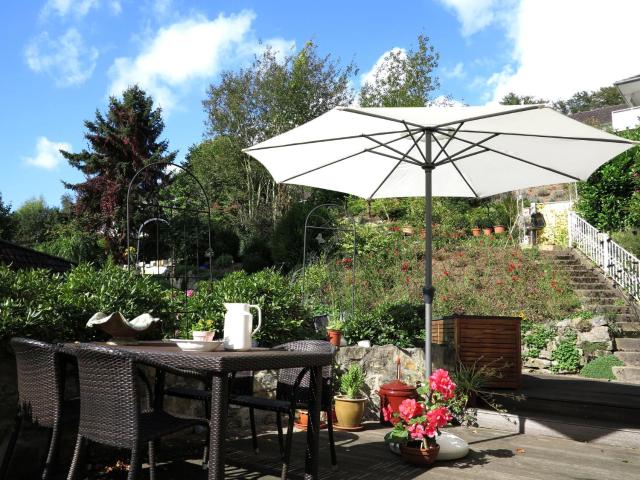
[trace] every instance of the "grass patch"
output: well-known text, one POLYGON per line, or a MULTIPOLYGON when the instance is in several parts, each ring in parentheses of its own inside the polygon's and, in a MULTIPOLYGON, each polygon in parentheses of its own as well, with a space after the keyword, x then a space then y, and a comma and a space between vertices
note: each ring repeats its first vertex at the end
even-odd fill
POLYGON ((599 357, 592 360, 583 367, 580 373, 581 376, 589 378, 604 379, 611 380, 615 379, 612 369, 612 367, 619 366, 624 366, 624 362, 613 355, 608 355, 599 357))

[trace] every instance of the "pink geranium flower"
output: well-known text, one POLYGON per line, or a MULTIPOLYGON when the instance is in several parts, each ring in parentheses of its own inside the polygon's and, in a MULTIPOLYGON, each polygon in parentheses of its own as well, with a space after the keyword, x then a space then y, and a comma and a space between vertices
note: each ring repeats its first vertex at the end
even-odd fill
POLYGON ((422 404, 418 402, 414 399, 406 399, 399 405, 399 412, 401 417, 404 421, 409 422, 410 420, 423 414, 424 408, 422 404))
POLYGON ((432 391, 436 391, 442 396, 444 400, 448 400, 454 398, 456 385, 451 379, 447 371, 443 369, 437 369, 429 378, 429 386, 432 391))
POLYGON ((194 294, 194 290, 190 289, 189 288, 186 292, 186 296, 188 297, 192 297, 194 294))

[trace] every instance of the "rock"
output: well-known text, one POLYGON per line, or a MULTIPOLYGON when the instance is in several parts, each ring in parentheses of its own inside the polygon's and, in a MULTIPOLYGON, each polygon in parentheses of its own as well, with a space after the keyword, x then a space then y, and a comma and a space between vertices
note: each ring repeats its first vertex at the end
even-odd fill
POLYGON ((559 329, 562 328, 566 328, 572 326, 572 319, 565 319, 556 323, 556 327, 559 329))
POLYGON ((554 350, 548 349, 545 349, 541 350, 539 355, 538 356, 539 359, 544 359, 551 360, 552 356, 551 358, 552 352, 554 350))
POLYGON ((607 326, 607 320, 604 316, 600 315, 599 316, 593 317, 591 320, 591 324, 595 327, 600 327, 607 326))
POLYGON ((597 326, 586 332, 578 332, 577 337, 577 341, 579 345, 586 342, 592 343, 607 342, 611 341, 609 333, 609 330, 607 326, 597 326))
POLYGON ((524 367, 538 369, 546 369, 550 368, 552 364, 551 360, 547 360, 539 358, 529 358, 524 361, 524 367))

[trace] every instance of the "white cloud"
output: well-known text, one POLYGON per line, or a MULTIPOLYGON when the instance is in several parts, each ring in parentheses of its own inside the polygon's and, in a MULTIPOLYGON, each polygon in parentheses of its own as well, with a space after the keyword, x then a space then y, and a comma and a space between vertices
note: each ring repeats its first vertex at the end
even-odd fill
POLYGON ((30 69, 37 73, 45 73, 51 76, 58 86, 68 86, 80 84, 90 78, 95 67, 98 54, 97 49, 85 46, 82 36, 75 28, 70 28, 65 34, 58 38, 51 38, 47 32, 41 33, 30 42, 25 51, 26 62, 30 69))
MULTIPOLYGON (((175 106, 180 96, 196 81, 206 80, 217 74, 223 67, 236 64, 251 56, 263 47, 251 36, 251 25, 256 15, 251 11, 244 10, 238 14, 226 16, 222 14, 212 20, 200 15, 170 25, 159 29, 153 38, 144 43, 143 49, 137 56, 116 58, 109 71, 112 80, 109 90, 109 94, 118 95, 129 86, 136 84, 147 91, 166 112, 175 106)), ((273 39, 268 42, 283 50, 293 48, 293 42, 280 39, 273 39)))
POLYGON ((456 107, 467 106, 467 104, 450 96, 440 95, 432 100, 429 104, 429 106, 438 107, 456 107))
POLYGON ((72 15, 78 18, 81 18, 88 14, 91 9, 97 8, 99 4, 99 0, 48 0, 44 6, 41 13, 42 17, 45 17, 51 14, 56 14, 59 16, 64 17, 68 15, 72 15))
POLYGON ((632 53, 637 41, 637 20, 640 16, 640 2, 624 0, 611 0, 605 4, 598 0, 522 0, 511 18, 512 28, 506 33, 514 42, 511 62, 489 78, 487 82, 493 101, 497 101, 510 91, 523 95, 531 95, 549 100, 569 97, 580 90, 596 90, 603 86, 611 85, 614 81, 637 74, 640 69, 640 59, 632 53))
POLYGON ((463 79, 466 75, 463 62, 458 62, 454 67, 450 68, 446 67, 442 67, 442 75, 447 78, 458 79, 463 79))
POLYGON ((505 14, 512 10, 517 0, 438 0, 448 8, 454 11, 461 25, 463 36, 468 37, 492 24, 505 22, 505 14))
POLYGON ((50 170, 55 168, 65 160, 59 150, 71 151, 71 146, 69 143, 61 142, 53 142, 43 136, 37 139, 36 147, 34 156, 25 158, 25 162, 29 165, 50 170))
POLYGON ((108 5, 111 12, 115 15, 119 15, 122 11, 122 5, 120 0, 111 0, 108 5))
POLYGON ((377 76, 380 78, 385 78, 388 73, 384 71, 385 61, 388 56, 392 54, 399 54, 401 58, 406 58, 406 50, 402 48, 396 47, 383 53, 374 64, 371 69, 367 71, 362 73, 360 77, 360 84, 363 85, 366 83, 371 83, 375 81, 377 76))

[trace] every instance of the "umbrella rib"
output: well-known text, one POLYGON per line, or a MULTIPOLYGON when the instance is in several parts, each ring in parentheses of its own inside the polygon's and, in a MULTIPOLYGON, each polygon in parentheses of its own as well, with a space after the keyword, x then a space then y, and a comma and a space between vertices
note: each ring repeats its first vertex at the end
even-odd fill
POLYGON ((411 133, 411 138, 416 148, 420 154, 423 159, 425 164, 426 164, 427 160, 426 156, 420 149, 418 143, 423 137, 425 133, 422 131, 421 135, 418 140, 415 139, 411 130, 408 126, 406 122, 403 120, 402 122, 405 126, 406 130, 411 133))
POLYGON ((434 138, 440 147, 440 150, 432 162, 434 165, 442 153, 443 153, 448 157, 447 153, 445 151, 446 148, 453 139, 462 126, 463 126, 464 122, 461 122, 450 137, 447 140, 444 146, 434 137, 434 138))
MULTIPOLYGON (((535 163, 513 155, 488 147, 484 146, 485 150, 516 160, 533 166, 538 168, 546 170, 571 179, 577 181, 581 179, 572 175, 546 166, 540 165, 535 163)), ((457 140, 467 143, 472 144, 472 142, 468 140, 458 137, 457 140)), ((451 135, 443 131, 439 130, 437 131, 447 136, 451 135)))
MULTIPOLYGON (((312 173, 321 169, 335 164, 349 159, 361 154, 368 152, 380 155, 394 159, 398 161, 398 158, 390 155, 375 151, 375 149, 380 148, 380 144, 378 146, 367 148, 363 150, 338 159, 333 161, 295 175, 287 178, 277 183, 284 183, 299 177, 312 173)), ((406 134, 391 141, 393 142, 398 141, 410 136, 410 134, 406 134)), ((409 163, 413 164, 415 162, 410 162, 403 158, 399 160, 409 163)), ((405 132, 403 131, 398 133, 405 132)))
MULTIPOLYGON (((402 156, 402 159, 410 159, 418 165, 420 165, 419 161, 408 155, 408 152, 403 154, 400 150, 390 147, 389 144, 396 140, 395 139, 391 142, 381 142, 366 135, 364 137, 373 142, 378 144, 378 145, 386 148, 397 154, 402 156)), ((409 150, 413 149, 413 145, 409 150)), ((408 136, 412 136, 410 133, 408 136)))
POLYGON ((421 130, 425 128, 425 126, 420 124, 395 118, 363 111, 362 110, 354 109, 347 107, 337 107, 339 110, 351 113, 367 116, 384 120, 392 121, 392 122, 409 124, 416 127, 421 130))
MULTIPOLYGON (((509 132, 497 132, 478 130, 455 130, 454 135, 456 132, 463 133, 470 133, 489 134, 496 133, 501 135, 514 136, 519 136, 541 138, 584 141, 606 142, 611 143, 636 144, 636 142, 621 138, 613 139, 615 138, 599 138, 585 137, 563 136, 527 133, 509 132)), ((453 131, 453 129, 439 129, 444 130, 453 131)))
POLYGON ((460 119, 444 123, 433 126, 434 129, 439 129, 444 126, 453 125, 466 122, 474 121, 506 115, 536 109, 544 108, 546 105, 527 105, 517 109, 511 109, 504 111, 496 112, 483 115, 480 115, 463 119, 460 119))
POLYGON ((464 155, 452 157, 449 157, 449 159, 440 161, 435 167, 441 166, 450 163, 455 160, 456 161, 457 161, 474 156, 480 154, 485 153, 489 151, 486 147, 479 147, 483 149, 482 150, 474 152, 464 155))
MULTIPOLYGON (((445 151, 445 156, 451 160, 451 163, 456 170, 459 175, 473 194, 476 198, 479 198, 479 196, 475 190, 470 184, 469 182, 463 174, 455 163, 455 159, 454 161, 445 151)), ((433 137, 440 147, 441 148, 441 152, 443 152, 446 147, 446 145, 443 147, 439 140, 434 136, 435 137, 433 137)), ((450 142, 451 138, 449 138, 450 142)))
MULTIPOLYGON (((366 137, 363 134, 354 135, 313 140, 268 146, 263 146, 249 147, 241 151, 246 152, 279 148, 304 145, 327 142, 347 140, 366 137)), ((380 132, 368 134, 370 136, 380 136, 394 134, 404 133, 406 130, 398 130, 396 131, 392 131, 380 132)), ((417 128, 412 131, 421 131, 417 128)))
MULTIPOLYGON (((448 158, 447 160, 443 160, 433 165, 438 166, 444 164, 449 163, 451 159, 458 160, 462 158, 466 158, 472 155, 467 155, 460 157, 461 154, 475 147, 480 147, 484 143, 498 136, 500 134, 496 133, 491 135, 460 150, 452 155, 445 154, 448 158)), ((482 153, 481 151, 476 153, 482 153)))
MULTIPOLYGON (((366 200, 371 200, 383 185, 390 177, 397 168, 402 163, 403 159, 400 159, 380 183, 370 196, 366 200)), ((416 141, 420 141, 424 135, 424 131, 419 139, 416 141)), ((408 150, 410 151, 413 147, 412 147, 408 150)))

